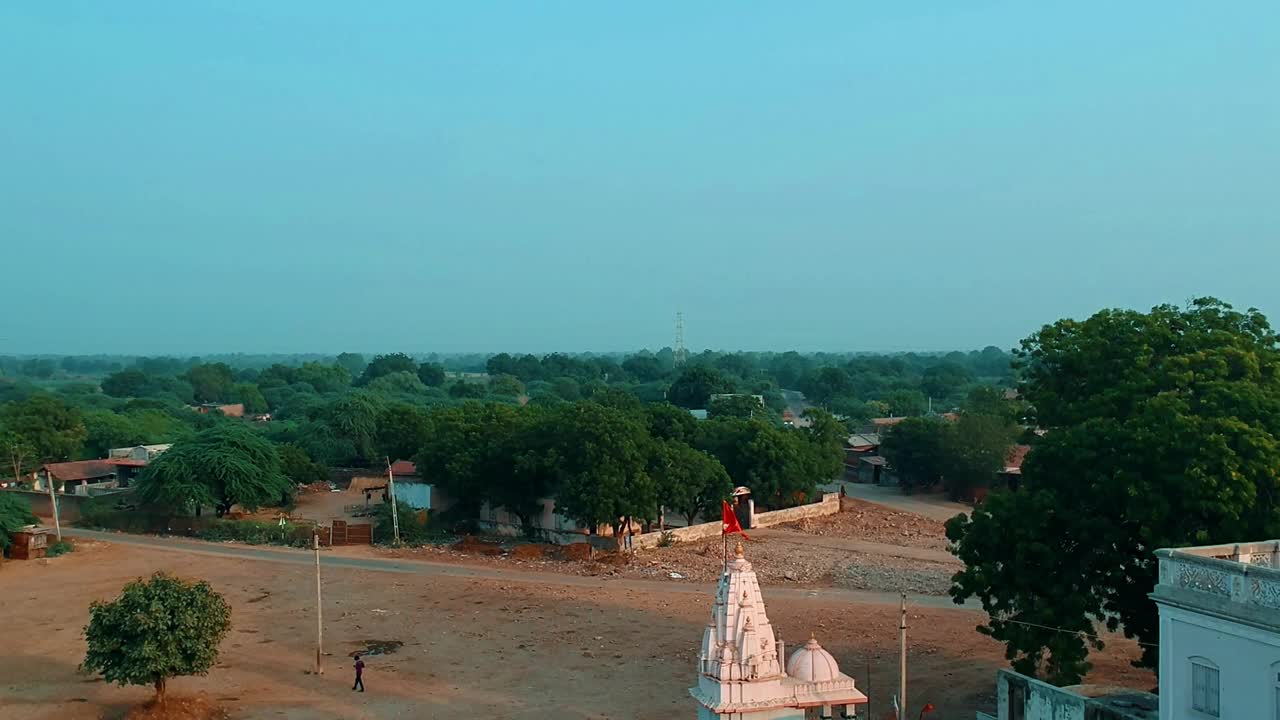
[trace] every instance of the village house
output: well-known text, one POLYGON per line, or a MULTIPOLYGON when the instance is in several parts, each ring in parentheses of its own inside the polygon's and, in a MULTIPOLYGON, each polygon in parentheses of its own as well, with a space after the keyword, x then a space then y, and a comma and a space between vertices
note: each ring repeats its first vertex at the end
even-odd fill
POLYGON ((875 433, 851 434, 847 439, 845 445, 845 479, 854 482, 867 482, 860 478, 861 459, 878 455, 880 443, 880 436, 875 433))
POLYGON ((224 404, 220 403, 203 403, 199 405, 191 406, 193 410, 200 414, 208 414, 212 412, 221 412, 224 416, 232 418, 240 418, 245 416, 245 407, 243 403, 224 404))

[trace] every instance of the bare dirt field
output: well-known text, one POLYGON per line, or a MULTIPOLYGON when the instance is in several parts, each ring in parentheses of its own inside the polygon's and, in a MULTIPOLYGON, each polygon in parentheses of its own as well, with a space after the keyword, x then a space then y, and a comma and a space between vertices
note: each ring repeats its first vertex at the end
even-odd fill
MULTIPOLYGON (((171 681, 170 695, 199 696, 223 707, 231 718, 482 718, 666 720, 695 714, 685 689, 694 682, 694 661, 712 599, 712 586, 686 583, 663 585, 622 576, 583 579, 560 574, 505 571, 483 578, 417 575, 332 567, 325 570, 326 673, 309 675, 314 655, 314 585, 312 569, 306 565, 82 541, 76 553, 47 561, 7 562, 0 569, 0 593, 5 599, 5 652, 0 655, 0 720, 80 720, 120 718, 150 695, 150 688, 112 686, 76 671, 84 651, 82 635, 90 601, 114 597, 126 581, 159 570, 207 580, 233 604, 232 628, 217 666, 208 676, 171 681), (350 653, 372 648, 386 653, 368 658, 366 694, 351 693, 350 653)), ((897 610, 893 603, 852 602, 838 591, 788 589, 764 580, 769 615, 790 647, 813 631, 872 698, 877 719, 883 715, 896 680, 897 610)), ((933 702, 936 720, 972 719, 974 710, 993 707, 994 669, 1004 666, 1002 647, 972 630, 983 616, 970 610, 917 607, 911 610, 910 676, 912 704, 933 702)), ((1094 682, 1151 686, 1151 676, 1128 667, 1135 646, 1114 638, 1106 653, 1095 657, 1094 682)), ((765 557, 751 557, 761 571, 768 569, 765 557)), ((706 558, 715 573, 719 557, 706 558)))

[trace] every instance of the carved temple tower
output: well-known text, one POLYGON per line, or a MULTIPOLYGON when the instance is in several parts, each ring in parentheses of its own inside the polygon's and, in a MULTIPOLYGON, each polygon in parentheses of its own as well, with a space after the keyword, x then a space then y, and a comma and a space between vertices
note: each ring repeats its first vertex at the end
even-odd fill
POLYGON ((698 720, 810 720, 853 717, 856 706, 867 702, 867 697, 856 689, 854 680, 840 672, 836 660, 813 639, 795 651, 783 667, 784 648, 767 616, 758 580, 739 543, 735 550, 736 557, 720 580, 710 620, 704 631, 698 670, 698 685, 689 692, 699 704, 698 720))

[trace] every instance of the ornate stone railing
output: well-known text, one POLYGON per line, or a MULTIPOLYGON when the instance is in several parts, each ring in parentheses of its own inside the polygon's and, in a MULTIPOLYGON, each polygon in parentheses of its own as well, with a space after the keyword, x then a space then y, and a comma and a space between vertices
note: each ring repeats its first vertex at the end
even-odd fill
POLYGON ((1162 550, 1157 551, 1159 566, 1159 584, 1171 588, 1205 594, 1243 605, 1280 611, 1280 541, 1265 542, 1162 550))

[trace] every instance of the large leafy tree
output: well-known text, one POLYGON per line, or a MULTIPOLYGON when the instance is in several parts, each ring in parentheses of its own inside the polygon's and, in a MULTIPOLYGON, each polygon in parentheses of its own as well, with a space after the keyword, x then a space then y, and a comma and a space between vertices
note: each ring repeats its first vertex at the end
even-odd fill
POLYGON ((235 378, 233 370, 224 363, 209 363, 194 366, 186 373, 185 378, 192 386, 195 400, 199 402, 221 402, 231 400, 235 378))
POLYGON ((350 376, 354 377, 362 373, 366 365, 363 355, 359 353, 347 352, 342 352, 336 358, 335 363, 340 366, 346 369, 350 376))
POLYGON ((1024 462, 1020 491, 994 494, 968 517, 951 520, 947 533, 966 568, 956 576, 952 593, 957 601, 977 596, 990 616, 982 630, 1006 644, 1006 655, 1018 671, 1039 674, 1056 683, 1076 683, 1088 669, 1087 652, 1103 643, 1087 639, 1099 624, 1145 642, 1141 663, 1154 668, 1159 638, 1156 611, 1147 596, 1157 579, 1154 549, 1275 537, 1280 533, 1280 356, 1275 333, 1257 310, 1242 312, 1208 297, 1183 308, 1159 305, 1148 313, 1117 310, 1101 311, 1085 321, 1061 320, 1023 341, 1019 357, 1023 394, 1048 432, 1024 462))
POLYGON ((84 631, 87 648, 82 670, 101 674, 106 681, 122 685, 150 685, 154 687, 157 701, 164 702, 167 681, 174 677, 206 674, 216 662, 220 645, 230 628, 230 606, 208 583, 187 581, 162 573, 157 573, 147 580, 136 580, 126 585, 120 597, 110 602, 95 601, 90 608, 90 620, 84 631))
POLYGON ((333 437, 349 442, 356 451, 355 461, 366 465, 378 458, 378 451, 376 442, 378 417, 384 406, 383 400, 376 394, 363 391, 347 392, 326 405, 319 412, 319 420, 329 428, 333 437))
POLYGON ((706 453, 676 440, 657 444, 653 457, 652 474, 655 480, 658 501, 662 506, 671 508, 684 516, 687 524, 692 525, 699 516, 706 517, 724 500, 728 499, 733 489, 733 482, 720 462, 706 453))
POLYGON ((772 415, 761 401, 753 395, 745 394, 734 394, 715 398, 710 401, 708 409, 708 416, 715 418, 731 417, 745 419, 757 418, 766 419, 772 415))
POLYGON ((149 379, 145 373, 135 368, 129 368, 109 375, 101 383, 101 388, 104 393, 113 397, 126 398, 141 396, 148 385, 149 379))
POLYGON ((891 426, 886 430, 879 450, 897 474, 904 491, 910 491, 918 487, 929 488, 938 483, 947 471, 948 452, 952 445, 949 435, 954 431, 947 421, 934 417, 909 417, 891 426))
POLYGON ((685 369, 668 390, 668 399, 672 404, 689 409, 706 409, 712 394, 725 394, 734 392, 735 386, 732 380, 719 371, 711 368, 698 366, 685 369))
POLYGON ((382 455, 392 460, 407 460, 413 457, 430 441, 433 428, 431 416, 417 407, 404 403, 393 403, 381 411, 377 420, 377 446, 382 455))
POLYGON ((358 384, 365 385, 382 376, 398 372, 404 372, 416 374, 418 367, 417 362, 411 357, 403 353, 393 353, 376 356, 365 368, 358 384))
POLYGON ((819 475, 820 462, 815 455, 817 449, 805 433, 783 428, 760 420, 745 420, 733 418, 708 421, 700 430, 697 446, 718 459, 735 483, 750 488, 757 501, 773 507, 783 507, 802 503, 814 492, 818 483, 831 479, 819 475))
MULTIPOLYGON (((69 405, 60 397, 40 392, 21 401, 8 403, 0 409, 0 437, 6 438, 5 445, 9 448, 19 447, 26 449, 23 454, 26 459, 21 469, 29 469, 28 463, 66 460, 76 455, 84 442, 87 434, 81 410, 69 405)), ((10 456, 11 464, 14 456, 11 452, 10 456)))
POLYGON ((635 417, 595 403, 583 402, 557 409, 553 420, 558 429, 554 446, 558 512, 585 526, 610 525, 619 539, 628 519, 655 520, 657 507, 656 486, 648 472, 650 441, 643 424, 635 417))
POLYGON ((138 477, 136 485, 139 499, 180 511, 198 513, 203 506, 212 505, 221 517, 237 504, 249 511, 281 501, 293 491, 293 485, 282 472, 280 458, 274 446, 251 429, 239 423, 223 421, 178 443, 150 463, 138 477))

